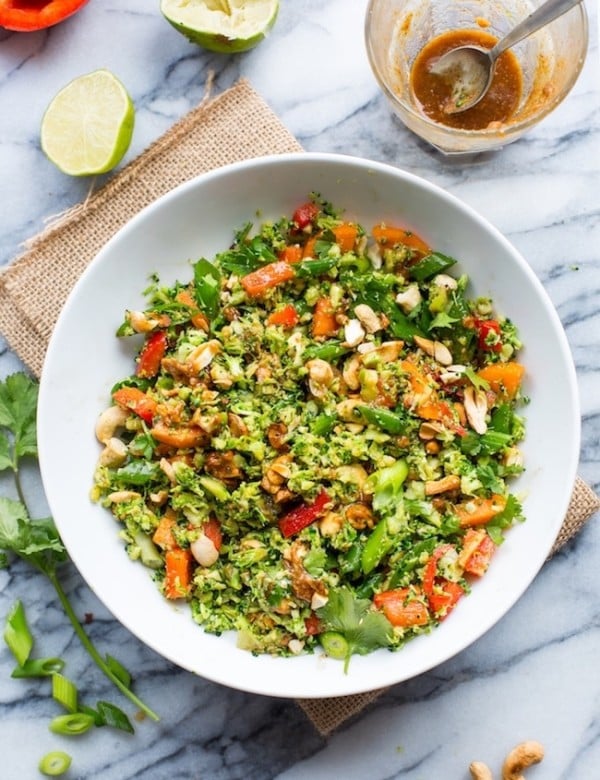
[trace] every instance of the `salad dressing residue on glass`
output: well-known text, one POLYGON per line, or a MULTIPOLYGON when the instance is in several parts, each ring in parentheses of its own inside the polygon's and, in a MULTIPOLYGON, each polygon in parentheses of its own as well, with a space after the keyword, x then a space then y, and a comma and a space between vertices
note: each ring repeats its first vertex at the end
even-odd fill
POLYGON ((448 80, 431 72, 430 68, 444 53, 463 45, 476 45, 490 50, 499 39, 489 33, 479 30, 454 30, 439 35, 426 44, 416 57, 411 72, 411 88, 423 112, 434 121, 447 126, 465 130, 475 130, 498 127, 512 116, 518 108, 522 92, 522 73, 518 60, 512 51, 508 50, 498 58, 492 83, 488 92, 480 102, 471 108, 459 113, 447 113, 444 109, 451 97, 451 85, 448 80))

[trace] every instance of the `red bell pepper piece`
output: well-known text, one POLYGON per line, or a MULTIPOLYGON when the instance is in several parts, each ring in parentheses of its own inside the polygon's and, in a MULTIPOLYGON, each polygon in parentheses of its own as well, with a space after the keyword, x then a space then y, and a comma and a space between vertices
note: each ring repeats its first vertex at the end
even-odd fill
POLYGON ((304 504, 292 510, 279 520, 278 525, 283 536, 287 538, 297 533, 315 521, 322 513, 325 507, 331 501, 325 490, 322 490, 312 504, 304 504))
POLYGON ((133 387, 120 387, 113 395, 113 399, 119 406, 136 414, 147 423, 150 424, 156 412, 157 405, 155 401, 146 394, 137 388, 133 387))
MULTIPOLYGON (((464 572, 481 577, 487 570, 490 564, 493 555, 496 549, 496 546, 488 534, 486 533, 477 547, 469 557, 464 566, 464 572)), ((465 536, 465 544, 470 533, 474 534, 478 532, 470 528, 465 536)))
POLYGON ((143 378, 152 378, 159 372, 162 360, 167 349, 168 343, 167 334, 163 331, 156 331, 151 334, 146 341, 140 353, 136 369, 136 375, 143 378))
POLYGON ((216 550, 220 550, 222 543, 222 538, 221 525, 217 519, 212 518, 202 525, 202 530, 205 536, 212 541, 216 550))
POLYGON ((313 223, 313 222, 319 213, 320 209, 314 202, 307 202, 298 207, 293 214, 292 220, 299 230, 303 230, 313 223))
POLYGON ((449 550, 453 549, 451 545, 441 545, 435 549, 426 565, 423 577, 423 590, 428 600, 431 610, 442 618, 447 616, 465 592, 461 585, 438 575, 438 562, 449 550))
POLYGON ((502 348, 502 344, 500 339, 501 335, 501 329, 500 324, 495 320, 491 319, 489 320, 476 320, 475 324, 478 334, 478 345, 480 349, 485 351, 500 352, 502 348), (491 334, 494 338, 489 338, 491 334))
POLYGON ((293 305, 290 304, 285 306, 281 309, 273 312, 268 316, 267 323, 269 325, 279 325, 285 328, 292 328, 299 322, 299 316, 297 311, 293 305))
POLYGON ((314 611, 311 615, 306 618, 304 622, 307 635, 310 636, 315 636, 321 633, 323 629, 322 623, 314 611))
POLYGON ((0 0, 0 26, 6 29, 19 32, 29 32, 46 28, 59 23, 75 13, 86 4, 89 0, 52 0, 32 2, 32 0, 0 0))

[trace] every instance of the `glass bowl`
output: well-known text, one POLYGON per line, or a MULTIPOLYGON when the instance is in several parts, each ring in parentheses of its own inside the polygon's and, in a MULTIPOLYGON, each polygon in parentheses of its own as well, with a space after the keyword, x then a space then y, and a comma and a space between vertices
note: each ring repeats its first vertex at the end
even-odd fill
POLYGON ((583 2, 511 49, 520 64, 523 79, 521 100, 514 114, 505 122, 478 130, 463 130, 446 126, 432 120, 424 114, 411 89, 411 68, 419 52, 432 39, 446 32, 467 29, 489 33, 499 39, 540 5, 543 0, 370 0, 366 14, 365 37, 368 57, 375 76, 395 113, 409 129, 444 153, 475 153, 499 148, 517 139, 556 108, 567 95, 575 83, 583 66, 588 47, 588 21, 583 2))

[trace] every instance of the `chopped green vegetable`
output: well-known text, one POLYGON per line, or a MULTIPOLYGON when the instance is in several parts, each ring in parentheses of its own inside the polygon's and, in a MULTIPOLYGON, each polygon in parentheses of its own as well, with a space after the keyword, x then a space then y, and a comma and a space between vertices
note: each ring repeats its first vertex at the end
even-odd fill
POLYGON ((73 759, 68 754, 62 751, 53 751, 48 753, 40 759, 38 766, 40 772, 49 777, 57 777, 67 772, 71 765, 73 759))
POLYGON ((75 684, 70 680, 59 673, 55 673, 52 677, 52 694, 54 699, 65 708, 68 712, 73 713, 77 711, 78 707, 78 693, 75 684))
POLYGON ((70 713, 71 714, 59 715, 52 719, 49 728, 54 733, 69 736, 78 736, 88 731, 95 723, 94 717, 88 714, 80 712, 70 713))
POLYGON ((33 638, 28 627, 23 606, 19 599, 11 609, 7 617, 4 633, 4 639, 20 667, 24 666, 28 659, 33 646, 33 638))

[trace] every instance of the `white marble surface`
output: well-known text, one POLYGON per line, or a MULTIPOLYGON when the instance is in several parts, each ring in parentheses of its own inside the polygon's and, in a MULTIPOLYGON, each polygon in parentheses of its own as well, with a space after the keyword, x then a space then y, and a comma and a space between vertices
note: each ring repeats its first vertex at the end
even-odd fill
MULTIPOLYGON (((600 93, 596 10, 590 3, 591 47, 584 73, 566 102, 527 137, 500 152, 467 162, 445 159, 410 134, 389 113, 368 66, 361 36, 366 0, 283 0, 279 19, 271 37, 252 53, 231 57, 213 55, 188 44, 159 14, 157 0, 93 0, 78 15, 50 31, 24 35, 0 32, 0 183, 2 198, 0 265, 9 264, 26 238, 43 228, 45 218, 84 198, 90 183, 64 177, 44 159, 39 147, 39 122, 48 101, 71 77, 107 66, 125 82, 137 106, 137 124, 127 162, 201 99, 208 71, 215 70, 215 90, 227 89, 239 76, 246 76, 308 150, 349 153, 392 163, 445 187, 475 207, 509 237, 541 278, 564 324, 577 367, 582 404, 583 428, 580 474, 598 490, 600 451, 600 93)), ((294 702, 239 693, 199 679, 170 665, 138 642, 109 615, 72 568, 64 571, 65 585, 81 616, 90 611, 96 617, 88 629, 103 651, 121 658, 135 673, 137 692, 161 713, 161 723, 142 722, 132 737, 104 728, 72 741, 51 735, 47 725, 56 708, 43 685, 11 679, 12 659, 4 646, 0 647, 0 777, 9 780, 37 778, 37 759, 46 751, 60 746, 74 756, 70 777, 109 780, 174 778, 328 780, 333 777, 422 780, 466 780, 471 759, 485 760, 498 771, 504 753, 523 738, 539 739, 548 749, 545 761, 526 775, 534 780, 593 780, 600 776, 598 584, 597 580, 600 528, 596 519, 541 571, 525 595, 492 631, 451 661, 386 693, 367 711, 326 740, 320 737, 294 702)), ((0 618, 17 598, 23 599, 41 650, 65 657, 69 676, 77 680, 86 700, 104 698, 123 703, 84 654, 43 579, 20 564, 0 572, 0 618)), ((3 378, 21 365, 0 337, 0 374, 3 378)), ((45 505, 34 473, 28 481, 38 507, 45 505)))

